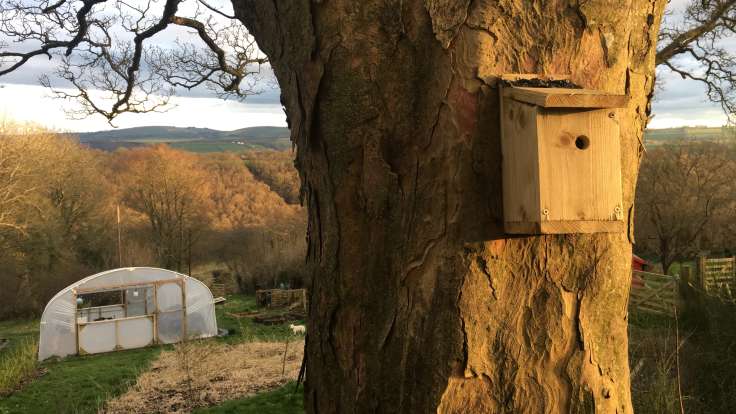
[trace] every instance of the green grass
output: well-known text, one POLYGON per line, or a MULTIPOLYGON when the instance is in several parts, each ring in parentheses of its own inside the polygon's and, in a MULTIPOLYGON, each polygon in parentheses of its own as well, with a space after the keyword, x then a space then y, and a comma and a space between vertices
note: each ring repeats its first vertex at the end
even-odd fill
POLYGON ((62 360, 42 363, 41 368, 46 372, 41 377, 26 385, 23 389, 0 401, 0 414, 26 413, 30 414, 61 413, 96 413, 106 400, 125 392, 141 372, 145 371, 153 359, 158 355, 160 347, 153 347, 105 354, 66 358, 62 360))
POLYGON ((39 320, 8 320, 4 321, 0 321, 0 338, 10 339, 9 345, 2 350, 0 350, 0 358, 6 353, 10 353, 13 349, 26 341, 36 340, 38 338, 39 328, 39 320))
POLYGON ((296 383, 292 382, 279 389, 254 396, 241 399, 228 401, 218 406, 195 410, 194 413, 199 414, 226 414, 230 413, 249 414, 300 414, 304 412, 303 403, 303 390, 300 385, 298 392, 294 392, 296 383))
POLYGON ((683 266, 688 266, 693 270, 690 270, 694 272, 697 271, 697 263, 694 261, 687 261, 683 262, 675 262, 671 264, 669 270, 668 274, 673 275, 679 275, 683 272, 681 270, 683 266))
POLYGON ((641 329, 645 330, 658 329, 663 329, 667 330, 671 329, 674 323, 673 319, 669 316, 659 315, 637 310, 634 310, 629 313, 629 329, 641 329))
POLYGON ((720 127, 687 127, 683 128, 649 129, 645 130, 645 139, 648 141, 675 141, 685 139, 718 139, 727 136, 730 131, 725 131, 720 127))
MULTIPOLYGON (((280 325, 269 325, 257 324, 250 318, 236 318, 226 315, 229 313, 234 313, 247 312, 257 310, 256 304, 254 296, 236 294, 228 296, 227 301, 222 305, 218 305, 216 309, 218 327, 229 330, 229 335, 220 340, 230 343, 237 343, 247 341, 260 341, 281 342, 289 338, 293 338, 292 333, 287 323, 280 325)), ((304 322, 300 320, 293 323, 300 324, 304 322)))
POLYGON ((632 403, 636 412, 647 413, 671 413, 678 412, 675 406, 678 402, 677 395, 675 371, 675 356, 674 319, 652 314, 637 310, 632 310, 629 314, 629 353, 630 369, 635 373, 631 378, 632 403))
POLYGON ((261 150, 267 148, 247 143, 243 145, 234 144, 230 139, 226 141, 208 141, 166 142, 170 147, 182 150, 199 153, 218 152, 241 152, 247 150, 261 150))

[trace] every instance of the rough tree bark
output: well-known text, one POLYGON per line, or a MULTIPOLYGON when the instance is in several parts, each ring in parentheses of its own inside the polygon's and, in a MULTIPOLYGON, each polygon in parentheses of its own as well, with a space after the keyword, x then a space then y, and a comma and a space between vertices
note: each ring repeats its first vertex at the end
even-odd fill
POLYGON ((631 225, 627 234, 568 235, 510 238, 502 233, 501 170, 497 76, 506 73, 571 74, 574 82, 586 87, 632 95, 631 103, 621 114, 624 202, 631 218, 635 183, 652 88, 656 38, 665 0, 528 1, 524 0, 329 0, 234 0, 234 8, 272 62, 281 86, 309 211, 309 262, 313 272, 309 325, 306 407, 312 413, 387 412, 421 413, 516 412, 631 412, 627 351, 627 308, 631 253, 631 225))

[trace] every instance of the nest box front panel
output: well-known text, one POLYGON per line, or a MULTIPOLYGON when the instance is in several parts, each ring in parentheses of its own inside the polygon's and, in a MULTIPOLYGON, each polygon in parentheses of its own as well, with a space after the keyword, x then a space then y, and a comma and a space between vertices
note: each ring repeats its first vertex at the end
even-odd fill
POLYGON ((614 109, 583 110, 539 108, 538 118, 539 144, 540 204, 543 222, 573 221, 578 222, 618 221, 622 219, 620 134, 616 113, 614 109))

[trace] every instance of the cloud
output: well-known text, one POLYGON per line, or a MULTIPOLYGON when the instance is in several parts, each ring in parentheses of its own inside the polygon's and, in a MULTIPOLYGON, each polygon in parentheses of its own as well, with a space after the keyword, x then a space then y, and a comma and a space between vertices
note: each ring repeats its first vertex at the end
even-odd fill
MULTIPOLYGON (((215 98, 174 97, 171 101, 175 106, 165 113, 133 114, 123 114, 114 123, 119 127, 128 127, 152 125, 170 125, 184 127, 205 127, 223 130, 232 130, 245 127, 266 125, 286 126, 286 117, 280 104, 227 101, 215 98)), ((48 90, 40 86, 6 84, 0 91, 0 115, 18 120, 38 123, 50 128, 64 131, 79 132, 105 130, 111 128, 102 116, 94 116, 81 120, 69 120, 63 111, 76 103, 51 98, 48 90)))
MULTIPOLYGON (((58 58, 54 58, 50 60, 46 58, 38 57, 31 60, 21 68, 4 76, 0 77, 0 84, 21 85, 25 85, 38 86, 40 77, 44 75, 49 75, 52 86, 60 88, 71 87, 69 83, 64 80, 53 75, 53 73, 58 63, 58 58)), ((251 103, 270 104, 276 104, 280 105, 280 91, 272 71, 270 67, 263 67, 261 76, 263 80, 256 87, 261 91, 259 94, 248 97, 247 101, 251 103)), ((181 97, 198 98, 212 98, 216 95, 204 86, 200 86, 191 90, 180 88, 176 90, 176 95, 181 97)))
MULTIPOLYGON (((270 86, 276 82, 272 80, 263 84, 263 93, 249 97, 244 104, 232 100, 224 102, 215 98, 213 92, 201 86, 192 90, 178 90, 174 101, 179 106, 164 114, 123 115, 118 122, 122 126, 153 124, 173 124, 218 127, 210 123, 226 125, 225 129, 257 124, 272 125, 285 125, 284 117, 280 104, 280 89, 270 86)), ((8 86, 0 90, 1 106, 24 119, 29 119, 67 129, 78 130, 87 130, 107 127, 103 118, 93 118, 83 121, 69 121, 64 118, 61 102, 46 97, 47 93, 37 85, 39 76, 52 73, 58 60, 38 57, 32 60, 20 70, 0 78, 0 82, 8 86), (29 101, 29 96, 33 96, 34 103, 29 101), (42 107, 44 112, 36 110, 42 107)), ((727 120, 719 105, 708 102, 704 87, 696 81, 684 80, 667 69, 661 68, 657 74, 663 81, 664 89, 658 92, 653 103, 655 117, 649 126, 656 127, 694 125, 698 124, 719 125, 727 120)), ((150 44, 166 48, 172 46, 177 39, 197 40, 186 29, 173 27, 151 38, 150 44)), ((667 18, 669 25, 682 25, 682 11, 693 0, 671 0, 667 9, 673 13, 667 18)), ((675 60, 678 65, 689 70, 697 70, 700 64, 690 57, 682 55, 675 60)), ((730 38, 721 43, 730 50, 736 50, 736 39, 730 38)), ((212 0, 218 5, 230 10, 230 1, 212 0)), ((52 84, 58 87, 68 86, 62 79, 52 79, 52 84)), ((268 68, 267 78, 274 79, 268 68)))
MULTIPOLYGON (((249 126, 268 125, 286 126, 285 115, 281 106, 278 102, 278 90, 272 90, 263 102, 251 97, 244 103, 230 100, 226 101, 211 97, 175 97, 172 102, 177 105, 165 113, 143 114, 124 114, 115 122, 118 127, 128 127, 150 125, 167 125, 205 127, 224 130, 231 130, 249 126)), ((79 132, 111 129, 102 116, 95 116, 82 120, 70 120, 66 118, 64 110, 76 104, 52 98, 49 91, 40 86, 34 85, 6 84, 0 91, 0 114, 20 120, 36 122, 56 129, 79 132)), ((668 77, 665 87, 653 104, 653 119, 649 127, 658 128, 697 125, 719 126, 725 124, 726 118, 719 106, 705 101, 705 92, 699 82, 682 80, 678 76, 662 75, 668 77)))
POLYGON ((655 95, 652 103, 653 119, 649 124, 649 128, 661 128, 702 125, 713 126, 721 126, 727 122, 727 118, 719 105, 708 101, 705 86, 700 82, 688 79, 682 79, 680 75, 676 74, 665 68, 658 69, 657 75, 662 87, 655 95))

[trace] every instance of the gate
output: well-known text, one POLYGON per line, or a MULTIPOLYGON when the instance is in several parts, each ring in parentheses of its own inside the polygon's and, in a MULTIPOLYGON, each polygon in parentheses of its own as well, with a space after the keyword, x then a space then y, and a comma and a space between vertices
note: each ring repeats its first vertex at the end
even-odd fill
POLYGON ((735 264, 736 260, 732 257, 728 258, 718 258, 710 259, 704 256, 699 256, 699 278, 700 288, 707 293, 731 297, 736 291, 736 281, 735 264))

